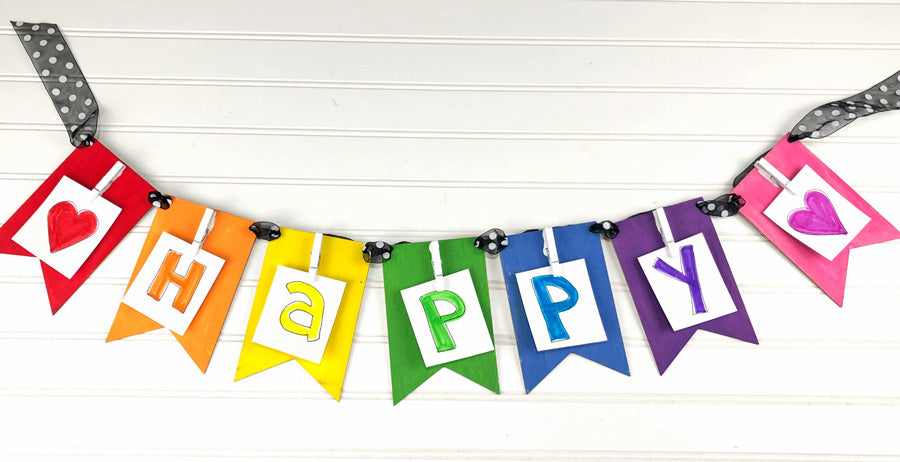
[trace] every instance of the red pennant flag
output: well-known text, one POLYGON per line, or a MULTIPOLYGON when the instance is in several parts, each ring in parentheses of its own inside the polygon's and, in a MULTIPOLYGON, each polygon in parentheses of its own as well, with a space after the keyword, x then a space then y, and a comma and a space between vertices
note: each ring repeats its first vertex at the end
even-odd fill
MULTIPOLYGON (((87 237, 81 235, 91 223, 81 223, 94 212, 87 210, 72 215, 72 210, 63 210, 69 202, 58 202, 47 216, 35 216, 36 212, 54 204, 43 205, 56 189, 72 182, 90 190, 99 186, 107 186, 99 197, 121 210, 109 227, 96 244, 83 261, 71 277, 67 277, 42 260, 41 265, 52 313, 56 313, 150 208, 147 196, 154 188, 101 144, 95 140, 92 145, 76 148, 9 219, 0 228, 0 253, 23 256, 34 257, 34 253, 13 240, 26 223, 33 218, 39 224, 47 220, 46 226, 50 242, 45 243, 49 253, 60 252, 78 244, 87 237), (120 164, 124 167, 119 176, 111 175, 120 164), (111 180, 108 185, 102 185, 107 179, 111 180)), ((91 234, 98 230, 93 228, 91 234)))

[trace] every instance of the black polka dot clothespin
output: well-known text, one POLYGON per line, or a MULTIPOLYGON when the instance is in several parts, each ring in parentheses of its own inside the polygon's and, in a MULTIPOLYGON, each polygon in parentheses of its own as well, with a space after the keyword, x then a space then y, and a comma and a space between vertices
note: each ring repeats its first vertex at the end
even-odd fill
POLYGON ((740 195, 729 193, 719 196, 712 200, 700 201, 696 204, 699 210, 703 213, 710 216, 723 217, 735 216, 745 204, 745 200, 740 195))
POLYGON ((393 250, 393 246, 383 241, 372 241, 364 244, 363 252, 363 257, 366 262, 378 264, 390 260, 393 250))
POLYGON ((504 231, 498 228, 493 228, 483 233, 475 239, 474 244, 475 247, 480 249, 490 255, 497 255, 508 246, 508 241, 507 236, 504 231))
POLYGON ((618 226, 614 222, 607 220, 603 220, 605 221, 598 222, 594 224, 589 227, 589 231, 593 233, 598 234, 608 239, 613 239, 618 236, 619 232, 618 226))
POLYGON ((157 207, 161 209, 166 210, 172 205, 173 198, 158 191, 151 191, 148 195, 148 201, 152 206, 157 207))
POLYGON ((859 118, 881 112, 900 109, 900 71, 867 90, 847 98, 822 105, 809 112, 794 126, 790 133, 789 138, 791 142, 807 138, 819 139, 830 135, 859 118))
POLYGON ((84 143, 89 145, 96 135, 99 116, 99 108, 86 80, 66 41, 62 36, 56 24, 44 23, 29 23, 21 21, 10 21, 31 60, 65 127, 72 143, 76 147, 84 143))
POLYGON ((257 239, 268 241, 272 241, 281 237, 281 232, 280 228, 277 224, 270 222, 261 222, 257 221, 250 225, 249 229, 256 235, 257 239))

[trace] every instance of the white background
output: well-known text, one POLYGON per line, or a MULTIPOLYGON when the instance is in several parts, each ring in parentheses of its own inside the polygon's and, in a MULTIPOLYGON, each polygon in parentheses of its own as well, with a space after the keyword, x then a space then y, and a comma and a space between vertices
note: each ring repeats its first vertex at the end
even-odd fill
MULTIPOLYGON (((140 2, 3 0, 0 18, 59 23, 102 107, 99 139, 161 190, 236 214, 311 231, 338 233, 362 240, 427 240, 475 235, 496 225, 510 232, 630 215, 701 195, 711 197, 727 191, 732 177, 776 141, 813 106, 868 88, 900 68, 900 5, 895 2, 665 2, 297 1, 245 2, 162 0, 140 2)), ((632 374, 629 378, 579 358, 569 358, 528 396, 524 395, 499 261, 488 262, 502 394, 496 395, 444 370, 394 408, 391 403, 381 268, 371 270, 341 403, 336 403, 297 365, 282 365, 237 383, 232 381, 264 250, 257 245, 206 375, 202 375, 168 332, 103 344, 151 219, 149 214, 56 316, 51 318, 37 263, 16 257, 0 258, 0 458, 119 460, 127 456, 176 456, 183 460, 361 459, 526 460, 884 460, 900 451, 895 425, 900 407, 900 280, 892 262, 900 258, 900 242, 853 251, 845 307, 838 308, 740 217, 715 221, 761 342, 759 347, 701 332, 662 378, 658 375, 610 245, 604 244, 632 374)), ((0 217, 8 217, 71 150, 63 127, 10 26, 0 24, 0 217)), ((871 116, 810 147, 891 220, 900 224, 900 113, 871 116)))

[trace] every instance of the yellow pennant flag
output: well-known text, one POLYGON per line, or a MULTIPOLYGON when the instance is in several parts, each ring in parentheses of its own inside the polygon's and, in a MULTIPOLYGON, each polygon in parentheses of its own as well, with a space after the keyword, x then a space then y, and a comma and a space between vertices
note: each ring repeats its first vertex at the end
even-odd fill
POLYGON ((369 266, 362 258, 363 243, 312 233, 283 228, 281 236, 268 244, 236 372, 235 381, 291 360, 295 360, 339 402, 369 266))

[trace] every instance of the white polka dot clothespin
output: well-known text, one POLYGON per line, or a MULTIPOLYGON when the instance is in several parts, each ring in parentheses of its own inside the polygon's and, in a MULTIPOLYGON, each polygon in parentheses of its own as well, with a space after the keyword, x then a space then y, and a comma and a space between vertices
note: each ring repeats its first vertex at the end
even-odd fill
POLYGON ((664 243, 667 255, 670 259, 676 257, 678 251, 664 208, 657 208, 652 211, 655 223, 664 243))
POLYGON ((314 282, 318 279, 317 272, 321 257, 321 250, 323 238, 323 233, 315 233, 310 257, 309 272, 313 277, 314 282))
POLYGON ((21 21, 13 21, 12 25, 32 62, 32 63, 67 130, 72 145, 90 144, 91 140, 96 137, 99 114, 99 108, 79 66, 66 41, 55 24, 43 23, 28 23, 21 21))
POLYGON ((792 194, 797 194, 797 192, 793 190, 790 184, 792 182, 787 177, 774 166, 764 158, 760 158, 754 163, 754 167, 759 171, 762 176, 776 186, 786 190, 792 194))
POLYGON ((549 262, 551 269, 551 274, 554 276, 559 276, 560 270, 560 264, 552 226, 544 229, 543 228, 544 250, 543 248, 544 255, 548 257, 549 262))
POLYGON ((440 247, 438 241, 431 241, 429 244, 429 250, 431 254, 431 261, 433 269, 434 279, 434 290, 441 291, 445 289, 445 283, 442 268, 442 262, 440 254, 440 247))

